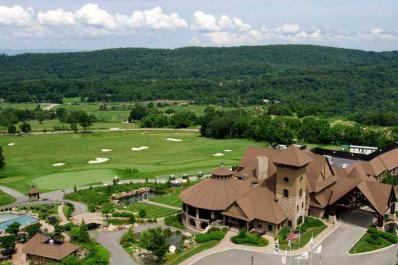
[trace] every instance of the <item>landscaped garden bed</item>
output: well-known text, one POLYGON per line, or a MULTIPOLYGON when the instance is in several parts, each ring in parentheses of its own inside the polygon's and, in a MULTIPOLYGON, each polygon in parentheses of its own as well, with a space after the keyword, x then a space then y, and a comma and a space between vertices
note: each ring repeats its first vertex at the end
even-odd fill
POLYGON ((398 238, 395 234, 381 231, 374 227, 370 227, 367 231, 354 246, 350 249, 349 253, 352 254, 367 252, 372 251, 390 246, 398 243, 398 238))
MULTIPOLYGON (((295 233, 299 233, 299 237, 291 242, 291 246, 290 246, 292 250, 301 248, 305 246, 309 242, 312 237, 314 238, 322 232, 327 226, 324 222, 318 219, 310 217, 306 217, 304 223, 298 226, 295 233)), ((279 241, 280 248, 284 250, 288 248, 288 239, 289 235, 293 232, 291 228, 287 227, 283 227, 279 232, 277 236, 279 241)))
POLYGON ((211 228, 205 233, 201 233, 193 236, 189 233, 182 233, 178 231, 173 232, 168 229, 154 228, 156 229, 149 229, 139 234, 135 234, 130 230, 123 236, 120 243, 137 262, 141 264, 157 264, 176 265, 187 259, 193 255, 217 245, 219 241, 223 239, 227 231, 226 229, 211 228))
POLYGON ((246 245, 253 246, 258 246, 260 247, 268 245, 268 240, 264 238, 260 235, 256 233, 249 233, 246 231, 247 230, 243 228, 239 230, 239 234, 231 238, 231 241, 236 244, 246 245))

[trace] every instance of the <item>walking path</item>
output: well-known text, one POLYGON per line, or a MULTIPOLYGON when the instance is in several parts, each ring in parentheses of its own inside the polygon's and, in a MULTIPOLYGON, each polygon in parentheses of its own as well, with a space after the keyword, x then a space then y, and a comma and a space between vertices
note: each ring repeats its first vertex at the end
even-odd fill
POLYGON ((166 208, 172 209, 175 210, 181 210, 181 207, 177 207, 173 206, 160 203, 148 200, 143 200, 140 202, 152 205, 161 207, 166 208))
POLYGON ((16 243, 16 250, 15 254, 12 255, 12 264, 15 265, 29 265, 29 263, 26 259, 26 255, 27 254, 23 253, 23 244, 18 243, 17 245, 16 243))
POLYGON ((26 196, 23 194, 11 188, 4 186, 0 186, 0 190, 1 190, 6 193, 16 198, 16 202, 22 201, 26 196))
POLYGON ((59 105, 60 104, 54 103, 52 103, 43 108, 43 110, 48 110, 46 111, 50 110, 55 107, 59 105))
POLYGON ((64 206, 65 205, 59 205, 58 208, 58 216, 60 217, 61 221, 60 220, 60 225, 64 225, 68 223, 69 223, 68 219, 65 215, 63 210, 64 206))

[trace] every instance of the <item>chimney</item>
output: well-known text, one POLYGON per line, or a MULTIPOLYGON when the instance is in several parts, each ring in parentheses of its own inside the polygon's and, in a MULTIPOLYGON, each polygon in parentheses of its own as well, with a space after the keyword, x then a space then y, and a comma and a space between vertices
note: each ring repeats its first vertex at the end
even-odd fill
POLYGON ((259 156, 258 158, 257 156, 257 160, 256 175, 257 179, 264 179, 268 177, 268 158, 265 156, 259 156))

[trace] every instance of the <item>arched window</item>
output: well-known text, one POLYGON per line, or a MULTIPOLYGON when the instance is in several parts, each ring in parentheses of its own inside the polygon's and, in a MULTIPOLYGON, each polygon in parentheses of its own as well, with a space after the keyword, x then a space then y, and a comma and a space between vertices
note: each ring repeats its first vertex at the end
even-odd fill
POLYGON ((289 178, 288 177, 284 177, 284 180, 287 184, 289 182, 289 178))
POLYGON ((299 191, 299 196, 302 197, 303 191, 301 188, 299 191))

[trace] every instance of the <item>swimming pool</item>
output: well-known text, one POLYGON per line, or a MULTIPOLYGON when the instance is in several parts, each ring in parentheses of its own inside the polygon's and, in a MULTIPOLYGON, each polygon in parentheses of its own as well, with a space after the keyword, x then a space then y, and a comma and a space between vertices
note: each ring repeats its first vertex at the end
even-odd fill
POLYGON ((27 226, 38 222, 38 219, 28 215, 21 215, 13 213, 0 213, 0 231, 5 231, 7 227, 11 224, 15 222, 17 222, 22 226, 20 227, 25 227, 27 226))

